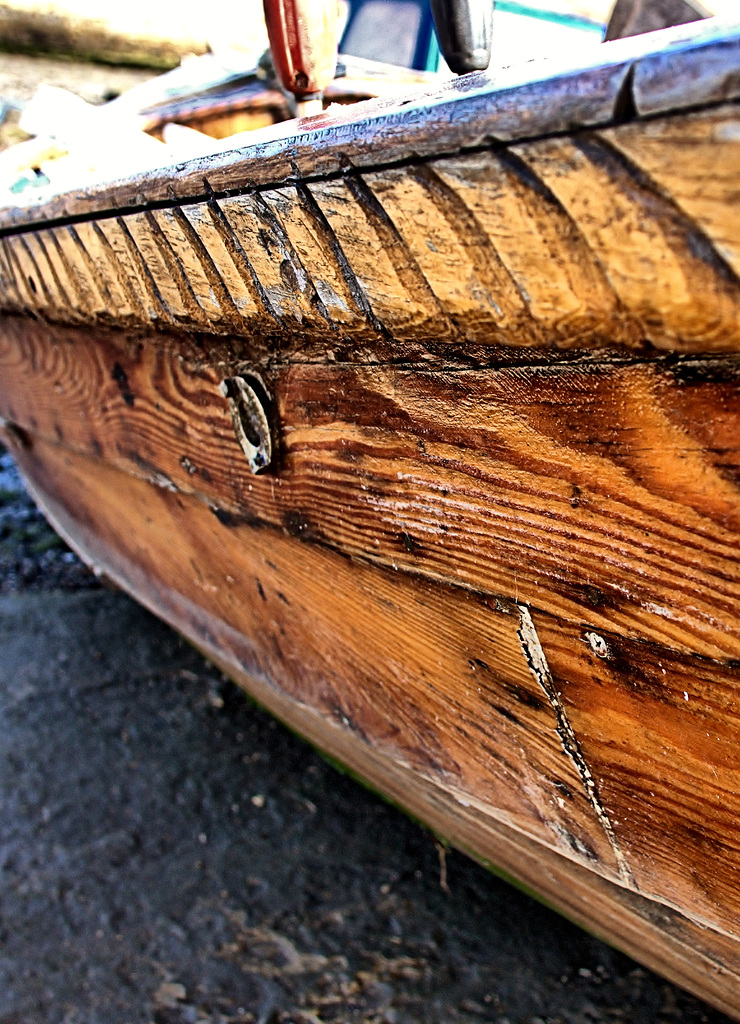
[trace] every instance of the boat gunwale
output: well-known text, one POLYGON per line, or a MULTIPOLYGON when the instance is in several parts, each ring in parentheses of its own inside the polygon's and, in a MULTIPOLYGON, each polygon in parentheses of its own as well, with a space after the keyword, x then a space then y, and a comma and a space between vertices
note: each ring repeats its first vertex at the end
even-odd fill
POLYGON ((559 66, 555 58, 537 62, 549 76, 524 78, 533 62, 502 70, 495 79, 483 71, 446 82, 438 90, 332 108, 302 122, 291 121, 226 139, 208 155, 152 169, 119 181, 93 182, 83 188, 30 199, 28 203, 0 208, 0 237, 18 234, 28 230, 224 198, 298 182, 325 181, 355 172, 365 172, 416 163, 436 157, 529 141, 707 107, 740 99, 740 20, 711 19, 606 43, 595 49, 601 60, 584 66, 583 61, 559 66))

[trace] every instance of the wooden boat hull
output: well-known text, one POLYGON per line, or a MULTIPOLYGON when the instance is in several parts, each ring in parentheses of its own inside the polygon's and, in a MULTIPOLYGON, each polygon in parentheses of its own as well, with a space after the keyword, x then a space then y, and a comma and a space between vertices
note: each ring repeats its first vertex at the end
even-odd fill
MULTIPOLYGON (((310 144, 302 136, 251 157, 231 158, 231 189, 212 187, 229 172, 209 164, 208 190, 195 194, 195 165, 171 184, 181 195, 163 198, 156 177, 146 182, 5 213, 1 223, 0 411, 6 436, 43 509, 83 556, 185 634, 276 714, 461 848, 508 874, 586 926, 737 1017, 740 972, 739 591, 740 306, 738 213, 728 201, 740 162, 735 99, 738 37, 693 30, 680 58, 693 72, 689 109, 677 109, 659 52, 545 83, 550 122, 539 107, 514 141, 482 144, 535 89, 526 85, 506 96, 467 89, 451 99, 473 147, 446 149, 459 123, 438 99, 426 114, 451 126, 432 154, 400 159, 398 146, 421 148, 413 115, 367 168, 331 169, 346 156, 346 112, 332 128, 319 120, 311 174, 300 170, 310 144), (242 376, 256 385, 272 437, 270 465, 254 476, 235 435, 221 382, 242 376), (575 130, 557 98, 572 94, 580 89, 575 130), (292 184, 275 174, 281 160, 291 164, 292 184)), ((366 123, 351 158, 362 166, 371 129, 366 123)))

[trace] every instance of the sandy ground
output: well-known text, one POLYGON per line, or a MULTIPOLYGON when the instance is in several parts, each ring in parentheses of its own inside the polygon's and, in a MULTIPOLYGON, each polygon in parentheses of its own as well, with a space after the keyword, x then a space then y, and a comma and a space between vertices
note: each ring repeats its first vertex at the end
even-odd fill
POLYGON ((443 852, 430 834, 322 760, 319 755, 263 712, 172 632, 121 594, 104 590, 46 525, 26 495, 8 455, 0 451, 0 1024, 538 1024, 720 1024, 728 1019, 563 920, 454 851, 443 852))

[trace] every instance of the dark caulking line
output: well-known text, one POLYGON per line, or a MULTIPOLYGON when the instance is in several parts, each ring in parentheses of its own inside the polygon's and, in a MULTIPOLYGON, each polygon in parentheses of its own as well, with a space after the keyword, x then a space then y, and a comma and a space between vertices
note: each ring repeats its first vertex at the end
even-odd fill
POLYGON ((374 230, 390 260, 401 284, 406 291, 423 306, 433 305, 443 322, 448 320, 435 294, 406 242, 381 202, 361 175, 346 177, 346 184, 371 228, 374 230))
POLYGON ((170 326, 175 326, 176 322, 165 302, 146 262, 129 230, 124 217, 116 216, 116 222, 124 238, 125 243, 131 257, 140 274, 155 310, 156 316, 161 319, 170 326))
POLYGON ((210 323, 206 314, 198 301, 190 281, 161 226, 152 212, 146 212, 144 216, 155 243, 176 287, 187 313, 195 323, 204 328, 210 327, 210 323))
POLYGON ((636 195, 641 194, 645 199, 640 203, 642 216, 646 219, 650 217, 658 223, 671 225, 683 238, 686 250, 721 279, 726 286, 736 288, 740 282, 734 269, 718 250, 696 221, 689 217, 669 194, 650 178, 648 174, 614 143, 602 136, 587 132, 574 139, 574 144, 592 163, 605 171, 613 182, 624 190, 628 181, 631 186, 629 194, 632 203, 636 202, 636 195), (656 216, 649 207, 660 207, 661 217, 656 216))
POLYGON ((89 274, 93 281, 104 304, 106 304, 111 309, 114 305, 111 294, 107 284, 96 263, 89 254, 76 229, 73 225, 68 225, 66 229, 69 236, 77 249, 80 253, 83 261, 88 270, 89 274))
MULTIPOLYGON (((68 291, 65 287, 50 256, 47 246, 44 241, 44 232, 38 231, 35 235, 38 246, 42 254, 49 269, 50 274, 63 305, 60 307, 58 303, 54 304, 56 309, 63 311, 66 315, 75 314, 74 306, 70 299, 68 291)), ((93 226, 96 232, 100 232, 98 225, 94 224, 93 226)))
POLYGON ((367 296, 323 211, 318 204, 309 187, 302 183, 297 183, 296 190, 303 206, 313 218, 330 248, 349 291, 359 310, 377 333, 389 340, 391 335, 373 311, 367 296))
POLYGON ((181 207, 174 207, 173 216, 193 250, 214 293, 224 316, 231 326, 241 326, 242 321, 239 312, 227 287, 207 249, 181 207))
POLYGON ((490 302, 495 306, 498 316, 505 312, 510 316, 523 315, 532 321, 529 301, 517 281, 496 250, 493 239, 481 225, 474 212, 456 191, 446 183, 430 162, 416 166, 411 171, 412 176, 425 190, 441 215, 445 218, 453 232, 465 243, 468 256, 482 285, 486 288, 490 302), (511 299, 501 295, 502 285, 501 277, 508 281, 511 291, 517 298, 513 304, 511 299), (511 308, 504 311, 501 307, 505 300, 511 308), (469 239, 474 240, 475 245, 469 245, 469 239), (513 308, 520 303, 521 309, 513 308))
POLYGON ((144 319, 148 319, 148 314, 130 279, 128 272, 124 268, 118 255, 97 222, 93 222, 93 230, 105 254, 107 259, 115 274, 116 280, 120 286, 132 310, 144 319))
POLYGON ((33 278, 29 278, 29 283, 33 291, 35 287, 34 283, 37 279, 40 286, 48 306, 52 309, 56 309, 57 305, 54 301, 46 282, 44 275, 41 272, 38 263, 32 250, 27 241, 25 236, 20 236, 20 241, 28 259, 36 270, 33 278))
POLYGON ((307 271, 294 248, 276 212, 268 202, 258 192, 255 196, 255 213, 276 240, 283 256, 281 271, 284 267, 285 275, 281 272, 281 278, 289 290, 302 295, 309 304, 315 308, 331 329, 337 328, 316 289, 312 277, 307 271), (306 287, 301 286, 296 273, 296 267, 305 281, 306 287))
POLYGON ((544 692, 556 716, 558 735, 564 750, 575 766, 590 804, 606 835, 615 858, 620 878, 625 885, 636 891, 637 886, 630 868, 622 851, 607 813, 600 798, 596 784, 583 754, 579 743, 556 688, 528 606, 519 604, 520 625, 517 632, 527 662, 534 677, 544 692))
POLYGON ((269 297, 257 274, 234 229, 219 204, 210 198, 206 204, 213 223, 235 267, 256 305, 262 310, 263 314, 273 321, 276 326, 282 327, 280 317, 273 307, 269 297))

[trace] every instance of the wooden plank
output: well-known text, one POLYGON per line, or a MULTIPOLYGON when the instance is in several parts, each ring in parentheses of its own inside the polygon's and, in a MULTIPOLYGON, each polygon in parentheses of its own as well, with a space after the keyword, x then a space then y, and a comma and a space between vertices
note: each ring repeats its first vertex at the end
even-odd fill
MULTIPOLYGON (((574 642, 556 620, 513 605, 499 606, 456 588, 442 588, 358 564, 271 531, 225 521, 195 498, 142 481, 36 438, 18 452, 18 459, 55 522, 98 565, 217 658, 260 699, 315 742, 341 758, 484 861, 497 863, 596 931, 730 1012, 740 1015, 738 944, 707 924, 707 918, 728 913, 702 892, 717 885, 715 851, 697 844, 663 851, 666 858, 684 858, 684 868, 662 892, 646 888, 641 896, 601 876, 609 867, 537 820, 538 800, 545 796, 554 824, 575 822, 572 795, 540 776, 534 789, 520 789, 529 758, 555 758, 555 783, 573 759, 555 754, 568 728, 581 744, 575 721, 585 726, 583 749, 592 731, 590 720, 604 693, 589 666, 568 674, 569 689, 558 706, 562 664, 574 656, 574 642), (696 899, 702 905, 699 926, 670 908, 696 899), (505 803, 508 785, 517 795, 519 809, 510 815, 505 803), (490 799, 475 799, 488 779, 490 799), (526 732, 527 749, 516 751, 526 732), (531 820, 521 810, 535 808, 531 820)), ((699 663, 650 649, 648 661, 667 672, 662 709, 685 716, 680 728, 655 725, 655 705, 634 700, 626 682, 610 716, 602 717, 599 741, 617 765, 627 763, 648 730, 661 730, 685 751, 680 770, 690 766, 706 725, 702 712, 720 707, 726 723, 738 712, 723 698, 730 677, 708 661, 693 692, 704 691, 705 702, 696 716, 676 690, 699 663)), ((630 872, 640 856, 638 836, 647 814, 656 833, 663 829, 661 802, 642 790, 648 809, 616 823, 631 845, 630 872)), ((708 820, 695 828, 711 831, 714 808, 689 801, 662 810, 675 816, 704 814, 708 820)), ((611 671, 627 672, 615 637, 602 637, 609 657, 596 656, 596 672, 610 659, 611 671)), ((729 752, 718 785, 737 787, 729 752)), ((723 873, 732 880, 737 851, 730 845, 723 873)), ((592 636, 582 647, 603 652, 592 636)), ((639 674, 644 646, 631 669, 639 674)), ((594 817, 579 820, 596 831, 594 817)))
MULTIPOLYGON (((363 180, 371 201, 379 205, 394 228, 394 239, 384 244, 382 229, 377 232, 377 241, 369 254, 369 263, 380 264, 375 274, 389 287, 395 275, 389 273, 377 253, 378 241, 386 250, 407 293, 413 289, 407 283, 413 268, 417 279, 416 292, 430 291, 436 301, 427 305, 427 322, 420 333, 439 333, 439 323, 450 325, 445 334, 456 334, 483 344, 506 343, 507 337, 518 337, 530 331, 531 318, 524 292, 517 285, 499 257, 493 235, 489 233, 442 176, 446 162, 441 160, 441 173, 432 165, 409 168, 397 168, 364 176, 363 180)), ((358 247, 367 244, 361 234, 352 242, 358 247)), ((385 317, 380 317, 395 335, 395 325, 385 317)))
POLYGON ((312 300, 322 302, 325 319, 332 329, 361 342, 377 338, 377 327, 373 320, 367 299, 336 236, 308 186, 298 186, 262 192, 262 199, 282 228, 291 250, 298 259, 302 271, 313 284, 312 300))
MULTIPOLYGON (((108 253, 112 272, 127 294, 132 307, 135 311, 135 318, 141 326, 162 323, 168 326, 172 324, 173 318, 166 307, 151 269, 145 261, 129 226, 122 217, 102 219, 94 222, 108 253)), ((161 269, 161 264, 151 264, 161 269)))
POLYGON ((348 167, 372 169, 407 160, 418 160, 465 149, 571 131, 588 126, 607 126, 623 118, 631 76, 639 77, 640 62, 668 53, 670 62, 687 61, 690 73, 671 80, 679 93, 673 104, 666 97, 666 91, 655 76, 655 103, 664 110, 687 108, 713 97, 734 96, 737 26, 710 22, 610 43, 590 54, 595 64, 583 67, 589 58, 551 59, 537 69, 530 66, 499 70, 494 80, 483 74, 446 83, 436 92, 368 102, 349 107, 337 107, 299 125, 277 125, 259 140, 240 138, 216 154, 179 165, 175 175, 171 168, 152 170, 124 183, 95 185, 33 204, 4 209, 0 214, 0 230, 65 218, 158 203, 183 202, 255 187, 277 187, 289 181, 344 173, 348 167), (530 81, 539 69, 541 80, 530 81))
POLYGON ((740 98, 740 83, 730 69, 735 66, 739 55, 739 42, 736 34, 727 31, 727 22, 722 19, 706 24, 707 34, 702 43, 686 48, 679 41, 681 33, 676 34, 676 43, 655 51, 636 63, 632 88, 635 107, 640 114, 655 114, 669 110, 679 109, 682 105, 688 89, 696 106, 740 98), (677 72, 679 59, 681 71, 677 72))
POLYGON ((685 216, 691 220, 705 237, 711 237, 714 249, 730 268, 735 277, 740 276, 740 209, 736 170, 737 150, 740 143, 740 133, 726 122, 719 110, 707 110, 690 117, 678 117, 667 120, 657 119, 641 126, 627 125, 604 133, 604 137, 649 181, 671 199, 685 216))
MULTIPOLYGON (((589 798, 575 763, 563 753, 554 711, 531 672, 519 636, 520 619, 516 608, 501 606, 456 588, 439 587, 365 567, 270 531, 225 523, 201 502, 132 480, 100 463, 66 453, 61 458, 71 479, 62 486, 71 515, 86 516, 93 510, 107 560, 135 561, 151 580, 146 591, 163 586, 202 606, 239 638, 240 654, 250 671, 326 717, 349 728, 388 757, 448 785, 461 801, 483 806, 489 815, 610 877, 619 877, 614 852, 589 798), (98 519, 105 508, 110 512, 107 526, 98 519)), ((44 465, 47 445, 39 443, 36 454, 44 465)))
POLYGON ((242 329, 248 325, 253 329, 265 330, 275 326, 274 321, 266 317, 255 284, 253 272, 246 264, 237 244, 229 235, 220 212, 214 209, 215 204, 195 204, 179 208, 182 216, 186 218, 205 253, 205 257, 201 256, 201 260, 209 260, 216 269, 226 295, 222 300, 229 308, 234 307, 238 318, 237 327, 242 329))
POLYGON ((533 619, 559 693, 618 840, 630 864, 639 892, 682 892, 689 898, 681 901, 681 910, 697 921, 708 921, 736 936, 740 875, 731 867, 740 859, 740 805, 731 792, 740 767, 736 713, 740 666, 736 663, 721 680, 712 662, 676 654, 665 660, 661 649, 614 635, 573 631, 534 612, 533 619), (699 880, 695 892, 686 894, 684 879, 689 866, 709 858, 715 867, 699 880), (694 827, 699 815, 702 827, 694 827))
POLYGON ((49 291, 56 290, 61 300, 61 319, 66 322, 83 322, 90 317, 85 308, 77 277, 73 272, 68 262, 64 260, 59 246, 56 242, 54 233, 50 230, 43 230, 34 233, 39 248, 45 259, 38 262, 39 272, 44 276, 46 287, 49 291))
POLYGON ((676 207, 671 198, 662 194, 602 136, 595 134, 572 139, 553 139, 514 148, 515 152, 561 203, 596 256, 625 310, 635 319, 640 336, 658 348, 680 351, 706 351, 735 349, 740 317, 740 283, 692 220, 676 207))
POLYGON ((392 220, 365 181, 356 177, 311 186, 311 191, 350 266, 359 291, 365 296, 375 318, 395 338, 405 341, 436 334, 449 339, 451 328, 430 285, 392 220))
MULTIPOLYGON (((618 300, 592 250, 586 244, 575 222, 524 164, 514 158, 510 149, 430 162, 421 172, 436 179, 458 199, 444 206, 462 206, 462 211, 454 220, 459 224, 461 215, 472 219, 483 239, 476 248, 472 231, 459 230, 460 243, 469 248, 475 263, 499 261, 512 282, 495 283, 492 289, 498 303, 502 292, 511 293, 512 284, 523 307, 512 323, 502 323, 501 342, 510 345, 513 338, 539 346, 555 343, 560 347, 576 347, 584 343, 599 348, 607 341, 632 346, 638 341, 637 333, 618 313, 618 300)), ((474 280, 467 287, 476 289, 474 280)), ((497 337, 492 331, 488 341, 497 337)))
POLYGON ((263 302, 271 317, 292 333, 303 334, 313 331, 323 335, 329 328, 329 323, 315 287, 267 197, 258 194, 222 200, 217 204, 225 222, 233 234, 235 242, 247 257, 259 286, 263 302))
POLYGON ((75 308, 86 318, 94 319, 100 316, 114 316, 114 306, 107 280, 111 275, 101 274, 95 262, 88 252, 74 224, 53 228, 49 233, 52 247, 56 252, 60 264, 66 273, 66 277, 72 284, 70 295, 76 297, 75 308))
POLYGON ((195 294, 196 285, 190 282, 187 272, 191 267, 181 265, 154 213, 147 211, 120 219, 128 235, 128 244, 136 263, 144 269, 162 309, 161 323, 189 323, 200 329, 210 326, 206 315, 199 304, 195 294))
POLYGON ((198 495, 247 520, 267 523, 360 558, 527 603, 587 628, 602 629, 723 660, 740 657, 737 472, 740 430, 740 369, 736 360, 619 364, 601 363, 442 372, 398 367, 295 364, 264 373, 274 397, 278 462, 274 473, 253 478, 235 439, 219 383, 245 359, 216 348, 208 356, 198 344, 164 336, 161 346, 119 333, 96 331, 94 341, 80 332, 5 320, 0 331, 0 361, 4 387, 0 415, 83 452, 98 451, 117 465, 198 495))
POLYGON ((166 247, 168 264, 174 263, 172 276, 187 294, 188 311, 193 301, 199 307, 196 317, 207 324, 210 330, 238 330, 242 325, 238 312, 214 259, 205 247, 190 221, 180 208, 152 211, 150 225, 159 238, 161 247, 166 247))
POLYGON ((734 179, 740 156, 736 108, 725 107, 643 124, 626 124, 607 133, 582 133, 489 152, 462 155, 328 181, 60 226, 40 232, 7 236, 4 246, 8 272, 15 278, 7 300, 53 320, 105 320, 144 327, 181 325, 189 330, 282 337, 281 351, 313 348, 313 354, 381 341, 397 360, 430 348, 646 348, 691 352, 740 350, 740 284, 733 261, 740 237, 734 179))

